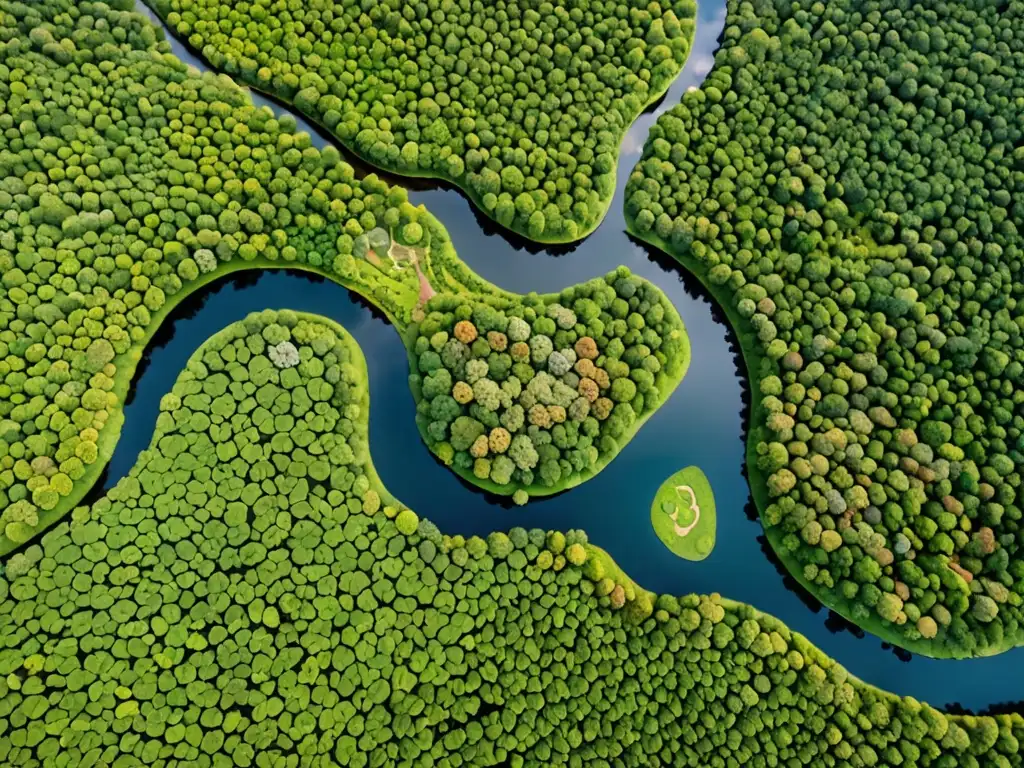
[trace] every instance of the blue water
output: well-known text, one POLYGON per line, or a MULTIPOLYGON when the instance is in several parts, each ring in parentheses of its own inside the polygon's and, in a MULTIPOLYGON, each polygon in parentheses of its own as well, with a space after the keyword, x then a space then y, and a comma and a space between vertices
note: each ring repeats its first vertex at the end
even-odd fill
MULTIPOLYGON (((608 550, 628 573, 647 589, 677 594, 718 592, 777 616, 863 680, 941 707, 955 703, 977 710, 1024 698, 1024 650, 972 661, 939 661, 895 651, 871 635, 855 634, 843 620, 822 607, 781 570, 764 540, 743 474, 746 397, 734 337, 712 301, 697 282, 668 257, 632 241, 624 232, 622 190, 655 117, 691 86, 699 85, 712 65, 725 14, 723 0, 707 0, 700 5, 697 38, 687 66, 664 100, 639 118, 625 139, 619 165, 617 194, 601 227, 580 245, 545 250, 499 231, 456 191, 417 180, 397 180, 446 225, 461 258, 486 279, 514 292, 556 291, 624 264, 660 286, 679 309, 692 341, 692 362, 685 380, 612 463, 595 478, 569 492, 516 509, 465 484, 435 460, 420 439, 414 420, 414 404, 407 386, 407 359, 400 339, 382 315, 358 297, 325 280, 286 272, 242 273, 215 284, 179 306, 154 341, 125 410, 125 428, 105 478, 108 489, 128 472, 152 436, 159 401, 194 350, 215 330, 264 308, 287 308, 327 315, 344 326, 357 339, 368 361, 371 396, 370 438, 374 463, 389 491, 449 534, 482 534, 515 526, 587 530, 590 540, 608 550), (717 547, 705 561, 694 563, 675 557, 659 542, 648 520, 651 500, 664 478, 690 464, 701 466, 715 491, 718 522, 717 547)), ((172 38, 175 54, 202 69, 204 65, 172 38)), ((329 142, 324 134, 297 118, 319 147, 329 142)), ((255 100, 285 114, 287 110, 254 93, 255 100)), ((154 14, 140 4, 138 8, 159 24, 154 14)))

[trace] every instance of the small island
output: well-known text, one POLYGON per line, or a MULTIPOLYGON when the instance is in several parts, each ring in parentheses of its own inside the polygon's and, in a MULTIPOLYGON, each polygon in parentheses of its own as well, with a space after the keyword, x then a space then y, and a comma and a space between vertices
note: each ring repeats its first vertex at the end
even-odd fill
POLYGON ((439 292, 424 304, 422 320, 410 324, 405 339, 410 354, 410 385, 417 403, 417 422, 423 439, 435 455, 464 479, 492 493, 511 496, 517 504, 574 487, 599 473, 622 449, 684 377, 690 360, 689 340, 677 310, 658 287, 621 266, 603 276, 566 288, 558 294, 520 296, 481 286, 439 292))
POLYGON ((677 556, 694 561, 704 560, 714 548, 716 531, 714 498, 709 481, 699 467, 691 466, 672 474, 659 488, 654 498, 651 509, 651 521, 658 538, 677 556))

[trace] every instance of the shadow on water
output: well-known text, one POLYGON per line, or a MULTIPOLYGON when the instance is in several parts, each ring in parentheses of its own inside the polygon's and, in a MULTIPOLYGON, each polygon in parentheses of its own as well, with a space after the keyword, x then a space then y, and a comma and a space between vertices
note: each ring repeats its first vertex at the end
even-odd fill
MULTIPOLYGON (((565 257, 578 251, 587 240, 564 244, 545 244, 530 240, 503 227, 470 202, 459 188, 447 182, 441 182, 437 187, 458 196, 464 202, 476 225, 477 230, 486 238, 499 238, 505 242, 505 250, 517 253, 526 253, 534 256, 565 257)), ((429 204, 427 209, 432 211, 429 204)))
MULTIPOLYGON (((112 476, 110 463, 104 467, 95 483, 79 504, 79 506, 85 506, 90 507, 105 496, 112 487, 121 479, 122 475, 112 476)), ((27 545, 21 544, 17 551, 20 551, 27 545)))
MULTIPOLYGON (((848 632, 858 638, 864 638, 865 634, 864 630, 849 621, 835 611, 829 610, 825 623, 826 628, 833 633, 848 632)), ((883 648, 888 644, 883 643, 883 648)))
MULTIPOLYGON (((423 445, 415 424, 415 407, 407 385, 407 356, 399 336, 370 303, 322 278, 292 271, 239 272, 211 285, 175 309, 147 351, 125 410, 125 429, 105 476, 104 488, 126 474, 151 438, 160 399, 196 348, 213 332, 255 310, 287 308, 324 315, 343 325, 360 345, 367 359, 371 394, 370 439, 375 467, 389 490, 449 534, 475 535, 513 526, 587 530, 591 540, 609 551, 626 572, 648 589, 669 593, 716 592, 773 614, 867 682, 941 706, 956 692, 962 704, 978 708, 1018 698, 1024 687, 1022 652, 962 662, 938 661, 897 651, 827 610, 790 576, 766 541, 746 481, 745 442, 752 398, 734 331, 703 285, 672 258, 629 237, 623 227, 624 187, 650 127, 666 104, 675 104, 687 87, 699 85, 711 66, 724 25, 724 2, 710 0, 699 5, 698 33, 688 63, 665 97, 638 117, 621 146, 615 195, 604 223, 584 241, 552 249, 507 232, 473 207, 453 186, 432 180, 401 178, 366 166, 322 131, 296 115, 296 124, 322 146, 331 142, 362 175, 371 172, 411 190, 410 201, 424 205, 444 223, 462 260, 479 275, 510 291, 552 292, 623 265, 660 286, 681 313, 692 342, 692 366, 683 382, 603 473, 571 491, 514 508, 506 498, 483 494, 445 468, 423 445), (701 466, 714 488, 719 515, 718 543, 706 560, 696 564, 676 557, 658 541, 649 522, 651 498, 666 476, 690 464, 701 466)), ((168 33, 175 54, 202 70, 205 66, 168 33)), ((292 113, 278 101, 252 92, 255 102, 268 105, 279 115, 292 113)), ((160 25, 150 10, 138 8, 160 25)))
MULTIPOLYGON (((256 275, 249 272, 240 272, 212 283, 203 290, 188 295, 172 310, 158 328, 144 350, 136 369, 135 376, 137 380, 143 377, 155 359, 159 359, 159 351, 166 347, 172 341, 179 326, 179 321, 193 319, 200 313, 212 297, 216 295, 230 280, 239 289, 255 284, 256 275)), ((125 406, 131 406, 134 400, 139 387, 133 386, 129 391, 125 399, 125 406)))
POLYGON ((247 88, 255 104, 268 106, 279 118, 286 115, 297 120, 297 130, 309 132, 314 144, 321 149, 328 145, 337 148, 346 162, 354 168, 356 178, 361 179, 372 173, 390 185, 403 187, 410 192, 410 202, 417 204, 424 203, 423 196, 433 196, 458 197, 476 222, 478 230, 487 238, 499 238, 505 241, 507 249, 516 252, 524 251, 534 255, 543 254, 559 257, 574 252, 581 242, 547 245, 530 240, 501 226, 469 201, 464 192, 455 184, 445 180, 427 177, 403 177, 369 164, 340 142, 330 140, 324 128, 317 123, 306 119, 299 119, 295 113, 291 112, 280 98, 247 88))
MULTIPOLYGON (((734 374, 740 385, 742 442, 745 447, 749 434, 752 403, 752 392, 749 380, 745 374, 746 369, 741 347, 735 331, 723 309, 705 285, 691 274, 684 266, 661 250, 629 234, 630 241, 647 254, 649 260, 667 273, 676 275, 683 286, 688 297, 706 302, 710 307, 710 313, 715 322, 726 329, 726 344, 733 357, 734 374)), ((811 613, 818 614, 824 607, 821 601, 797 581, 790 573, 764 534, 756 536, 764 559, 771 563, 786 589, 798 598, 811 613)), ((835 611, 828 610, 824 627, 832 634, 846 633, 859 640, 869 637, 864 630, 835 611)), ((747 520, 760 524, 760 515, 752 496, 748 496, 743 508, 747 520)), ((891 651, 900 661, 909 662, 914 655, 903 648, 882 642, 882 649, 891 651)), ((749 467, 743 459, 741 473, 749 489, 749 467)))
MULTIPOLYGON (((286 117, 296 122, 296 130, 308 133, 314 146, 320 149, 331 146, 338 150, 345 162, 352 166, 357 180, 373 174, 391 186, 403 187, 410 192, 410 202, 417 203, 417 196, 429 193, 453 194, 463 198, 479 229, 487 238, 498 237, 505 240, 510 250, 555 256, 567 255, 575 251, 581 242, 547 245, 533 241, 504 228, 469 202, 459 186, 446 180, 429 177, 402 176, 369 163, 339 141, 335 140, 328 129, 317 121, 297 114, 279 95, 258 90, 240 80, 235 81, 246 90, 255 105, 268 107, 278 119, 286 117)), ((165 37, 178 57, 204 71, 209 71, 197 49, 188 42, 170 33, 157 14, 141 0, 137 0, 137 9, 165 32, 165 37)), ((658 102, 649 106, 642 114, 652 113, 665 99, 664 95, 658 102)))
POLYGON ((964 706, 958 702, 953 702, 945 706, 945 710, 953 714, 961 715, 990 716, 998 715, 1017 714, 1024 715, 1024 700, 1014 700, 994 704, 978 709, 974 709, 964 706))

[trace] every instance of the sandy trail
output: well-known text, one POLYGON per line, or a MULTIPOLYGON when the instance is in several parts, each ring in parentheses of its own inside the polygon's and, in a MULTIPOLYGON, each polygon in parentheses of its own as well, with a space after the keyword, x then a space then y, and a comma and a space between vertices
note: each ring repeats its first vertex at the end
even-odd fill
POLYGON ((397 265, 404 262, 410 262, 416 271, 419 282, 419 306, 423 305, 437 293, 422 270, 420 262, 420 250, 416 248, 399 244, 393 240, 388 254, 397 265))
POLYGON ((675 533, 681 537, 687 537, 700 521, 700 507, 697 503, 695 494, 691 487, 687 485, 678 485, 675 490, 679 493, 681 491, 687 491, 691 500, 688 508, 695 513, 694 521, 686 526, 680 526, 677 521, 678 512, 678 508, 669 516, 673 520, 675 533))

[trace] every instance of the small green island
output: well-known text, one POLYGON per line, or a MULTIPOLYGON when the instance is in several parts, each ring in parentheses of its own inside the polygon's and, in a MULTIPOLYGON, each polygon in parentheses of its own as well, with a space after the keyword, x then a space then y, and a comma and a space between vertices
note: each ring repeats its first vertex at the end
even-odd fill
POLYGON ((668 549, 678 556, 691 561, 701 561, 710 554, 715 545, 716 525, 714 496, 710 484, 702 470, 694 465, 672 474, 659 488, 651 505, 651 523, 658 537, 668 549))

